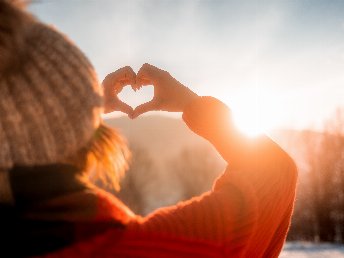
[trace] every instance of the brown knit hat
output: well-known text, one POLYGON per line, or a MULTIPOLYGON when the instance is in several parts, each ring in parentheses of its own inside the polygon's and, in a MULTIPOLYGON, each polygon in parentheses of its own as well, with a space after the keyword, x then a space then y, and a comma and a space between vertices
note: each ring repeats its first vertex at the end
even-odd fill
POLYGON ((102 92, 93 67, 84 55, 71 41, 51 27, 43 24, 20 8, 4 0, 0 0, 0 139, 0 171, 8 170, 17 165, 31 166, 61 162, 89 143, 96 129, 100 124, 102 108, 102 92))

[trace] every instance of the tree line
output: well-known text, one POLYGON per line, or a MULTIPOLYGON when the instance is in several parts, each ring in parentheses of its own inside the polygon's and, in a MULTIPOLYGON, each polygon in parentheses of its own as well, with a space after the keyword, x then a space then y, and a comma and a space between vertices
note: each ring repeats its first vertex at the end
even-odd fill
POLYGON ((310 131, 304 131, 301 138, 300 147, 303 151, 304 159, 307 165, 304 171, 300 171, 296 202, 291 229, 288 236, 289 240, 306 240, 326 242, 339 242, 344 243, 344 114, 343 110, 338 110, 334 116, 326 123, 325 128, 321 133, 317 133, 310 131))

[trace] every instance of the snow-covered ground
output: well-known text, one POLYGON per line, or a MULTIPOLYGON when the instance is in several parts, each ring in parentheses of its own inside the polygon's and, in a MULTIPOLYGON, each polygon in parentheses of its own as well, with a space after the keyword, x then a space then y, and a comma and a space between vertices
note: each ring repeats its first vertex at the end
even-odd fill
POLYGON ((283 250, 279 258, 344 258, 344 245, 330 244, 317 244, 305 242, 287 242, 285 245, 283 250))

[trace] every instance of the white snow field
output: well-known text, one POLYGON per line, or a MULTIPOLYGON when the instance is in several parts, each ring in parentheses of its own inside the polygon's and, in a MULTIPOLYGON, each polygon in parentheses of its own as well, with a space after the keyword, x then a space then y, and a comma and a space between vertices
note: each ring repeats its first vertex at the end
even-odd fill
POLYGON ((324 243, 320 244, 304 242, 287 242, 284 247, 282 252, 278 258, 344 258, 344 245, 334 244, 330 244, 324 243))

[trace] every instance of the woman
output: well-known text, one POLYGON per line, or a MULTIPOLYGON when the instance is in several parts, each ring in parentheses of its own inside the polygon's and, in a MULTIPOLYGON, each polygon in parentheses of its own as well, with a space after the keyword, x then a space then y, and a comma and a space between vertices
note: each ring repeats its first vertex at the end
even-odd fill
POLYGON ((232 124, 229 109, 220 101, 211 97, 200 97, 176 80, 167 72, 145 63, 136 75, 130 67, 122 68, 107 76, 101 88, 95 76, 95 71, 86 58, 74 44, 55 30, 41 23, 19 8, 5 1, 0 0, 0 183, 1 257, 248 257, 278 257, 286 237, 293 208, 297 175, 294 163, 283 150, 266 136, 251 140, 244 137, 232 124), (160 110, 172 112, 183 112, 183 120, 192 131, 210 141, 228 163, 228 167, 216 181, 212 190, 200 196, 174 206, 160 209, 145 217, 137 216, 117 198, 93 184, 93 180, 101 180, 117 188, 119 175, 126 169, 128 152, 124 142, 118 133, 104 125, 100 116, 102 112, 122 111, 133 118, 152 110, 160 110), (126 85, 131 85, 134 90, 146 85, 154 85, 154 99, 134 109, 118 99, 117 94, 126 85))

